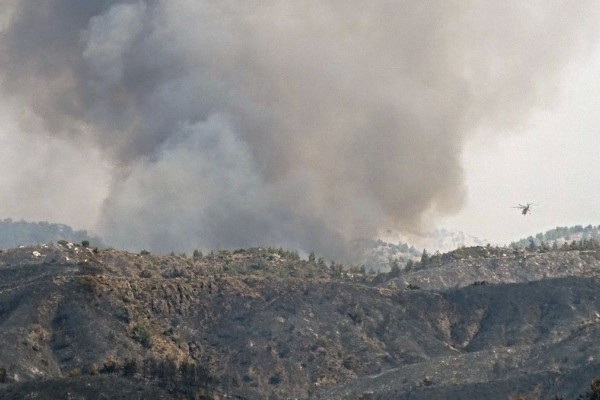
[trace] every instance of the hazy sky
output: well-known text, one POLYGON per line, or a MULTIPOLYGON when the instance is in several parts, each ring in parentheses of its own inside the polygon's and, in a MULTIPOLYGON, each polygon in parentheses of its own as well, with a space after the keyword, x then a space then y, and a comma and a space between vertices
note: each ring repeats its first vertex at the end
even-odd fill
POLYGON ((5 169, 0 176, 0 217, 62 222, 99 233, 114 247, 160 251, 279 245, 344 258, 352 238, 371 237, 387 229, 410 232, 439 228, 459 229, 495 242, 508 241, 559 225, 598 224, 598 112, 593 108, 600 92, 598 73, 600 4, 596 1, 495 1, 441 0, 396 2, 388 0, 264 1, 156 0, 7 0, 0 11, 0 161, 5 169), (511 205, 534 202, 533 214, 524 217, 511 205))
POLYGON ((526 124, 492 140, 476 137, 466 143, 463 157, 468 195, 464 208, 457 215, 438 221, 439 226, 459 229, 471 234, 498 243, 508 242, 559 226, 600 224, 600 112, 598 107, 600 96, 600 39, 594 52, 588 56, 574 61, 560 77, 559 94, 548 106, 533 111, 526 124), (535 203, 531 213, 524 217, 517 210, 508 207, 528 202, 535 203))

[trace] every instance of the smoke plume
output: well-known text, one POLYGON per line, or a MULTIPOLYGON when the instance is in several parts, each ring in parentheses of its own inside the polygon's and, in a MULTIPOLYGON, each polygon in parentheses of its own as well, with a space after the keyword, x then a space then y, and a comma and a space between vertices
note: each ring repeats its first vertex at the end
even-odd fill
MULTIPOLYGON (((0 13, 0 102, 10 111, 14 126, 0 126, 7 147, 23 141, 64 144, 55 148, 78 177, 88 176, 99 187, 74 196, 77 187, 67 188, 55 208, 68 208, 115 246, 160 251, 279 245, 343 258, 350 239, 373 236, 384 228, 412 231, 430 219, 460 210, 465 191, 460 160, 466 138, 476 130, 502 134, 526 121, 533 108, 550 104, 559 83, 561 69, 573 58, 584 56, 600 13, 596 1, 466 1, 328 0, 324 1, 136 0, 8 0, 0 13), (95 205, 97 212, 77 212, 82 198, 95 205)), ((13 197, 33 209, 44 193, 69 184, 67 175, 50 174, 50 180, 41 185, 39 196, 27 196, 27 184, 10 186, 13 197)), ((30 179, 35 173, 8 166, 10 173, 30 179)), ((39 170, 54 168, 41 156, 39 170)))

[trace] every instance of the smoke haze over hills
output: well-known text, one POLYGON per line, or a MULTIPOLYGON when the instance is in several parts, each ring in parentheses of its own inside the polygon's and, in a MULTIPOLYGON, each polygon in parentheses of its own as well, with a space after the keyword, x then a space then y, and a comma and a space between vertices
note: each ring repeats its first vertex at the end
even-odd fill
POLYGON ((519 2, 430 1, 422 2, 361 1, 269 1, 253 2, 161 0, 118 1, 114 0, 9 0, 0 13, 0 98, 5 119, 0 126, 1 158, 10 166, 1 184, 4 213, 32 219, 52 219, 98 231, 109 244, 160 251, 275 245, 312 250, 334 257, 344 256, 349 239, 374 236, 382 229, 419 230, 427 220, 459 211, 466 192, 460 160, 466 138, 482 125, 499 135, 524 122, 533 109, 551 103, 561 70, 573 58, 586 56, 600 11, 594 1, 519 2))

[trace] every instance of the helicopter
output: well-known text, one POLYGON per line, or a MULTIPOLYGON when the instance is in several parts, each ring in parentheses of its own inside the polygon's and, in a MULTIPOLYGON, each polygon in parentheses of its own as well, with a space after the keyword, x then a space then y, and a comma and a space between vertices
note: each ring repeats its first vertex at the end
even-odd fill
POLYGON ((521 210, 522 215, 526 215, 529 213, 531 213, 531 206, 535 205, 532 203, 528 203, 525 205, 520 204, 517 206, 511 208, 517 208, 521 210))

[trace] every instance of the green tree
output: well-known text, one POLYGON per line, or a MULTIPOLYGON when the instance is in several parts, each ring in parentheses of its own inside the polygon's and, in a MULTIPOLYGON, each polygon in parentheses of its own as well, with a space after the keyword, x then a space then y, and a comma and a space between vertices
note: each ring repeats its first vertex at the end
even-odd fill
POLYGON ((427 264, 429 260, 429 255, 426 249, 424 249, 422 253, 421 260, 420 262, 422 266, 428 265, 427 264))
POLYGON ((333 275, 337 277, 342 276, 343 266, 342 264, 338 264, 332 261, 331 266, 330 264, 330 269, 333 275))
POLYGON ((320 256, 317 262, 317 267, 323 269, 325 269, 326 268, 326 264, 324 259, 321 257, 320 256))
POLYGON ((389 275, 395 277, 401 274, 401 269, 399 263, 397 259, 394 259, 390 261, 390 271, 389 275))

